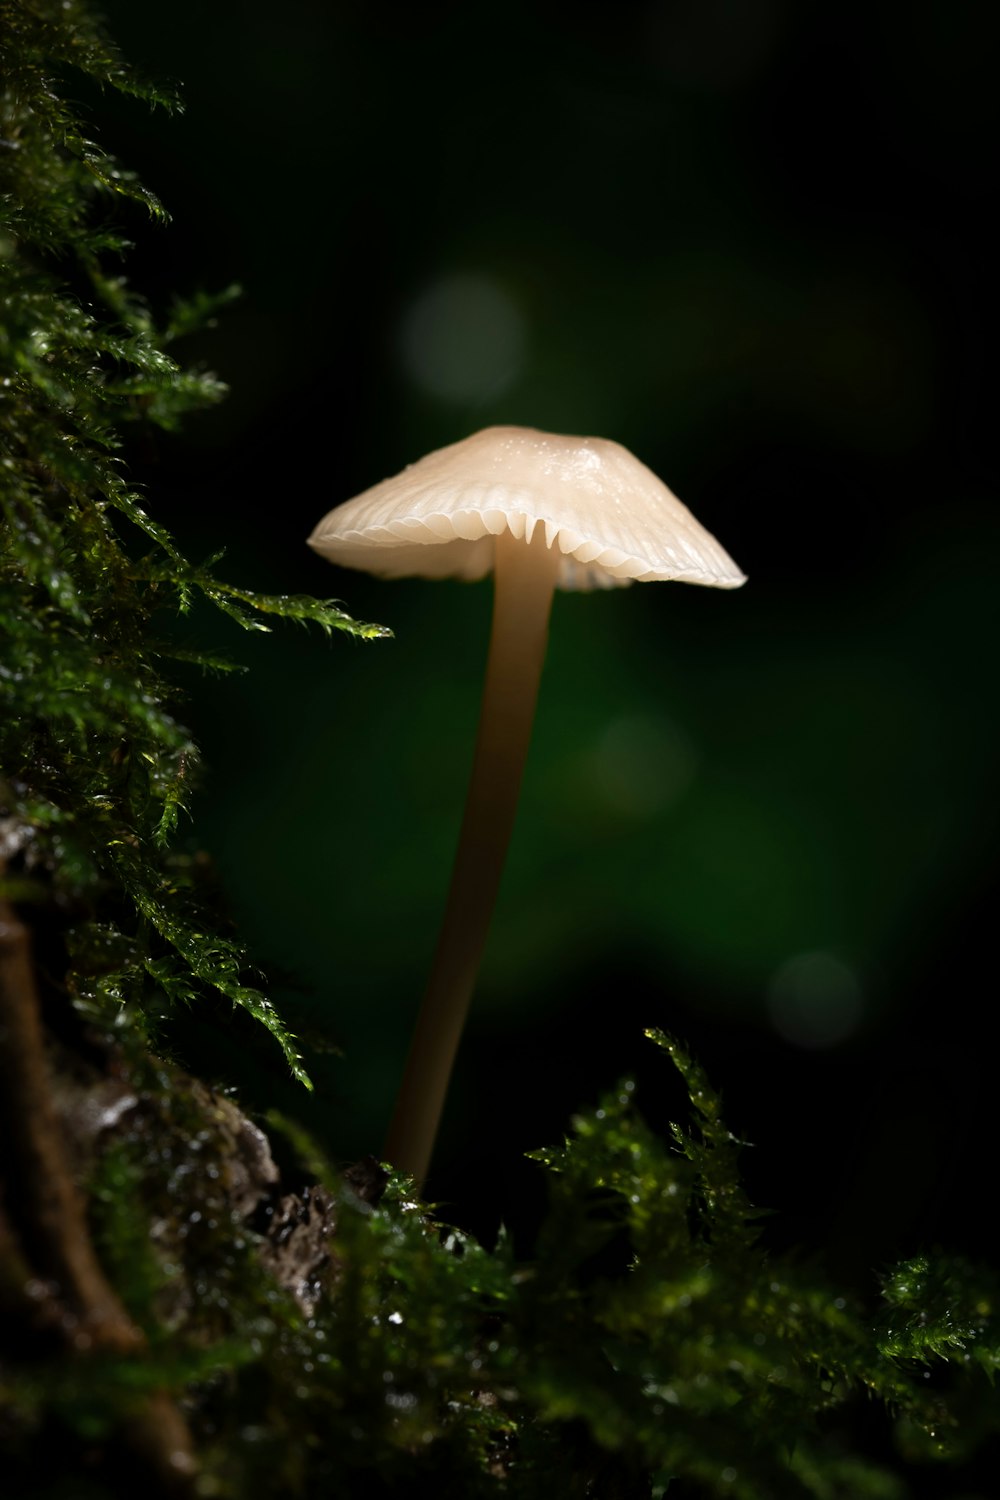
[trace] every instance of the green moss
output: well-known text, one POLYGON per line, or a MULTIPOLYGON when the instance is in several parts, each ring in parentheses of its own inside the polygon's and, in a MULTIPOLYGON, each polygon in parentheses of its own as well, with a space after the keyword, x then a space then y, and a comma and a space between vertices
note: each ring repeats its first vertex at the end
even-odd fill
MULTIPOLYGON (((200 595, 249 629, 266 630, 274 617, 372 638, 386 632, 354 622, 330 601, 255 595, 215 576, 216 558, 200 566, 189 563, 129 486, 118 456, 126 427, 141 422, 171 429, 188 410, 213 404, 225 391, 213 374, 185 367, 164 349, 212 317, 234 291, 177 304, 163 326, 106 261, 128 244, 109 224, 109 200, 132 199, 160 219, 167 217, 157 199, 84 132, 59 83, 67 68, 174 109, 175 95, 133 76, 84 4, 0 4, 0 30, 4 38, 0 114, 3 220, 0 226, 0 515, 0 814, 5 820, 5 846, 38 876, 44 872, 60 898, 90 905, 100 928, 76 932, 69 984, 87 1005, 131 1003, 134 1018, 149 1023, 149 999, 191 1002, 206 988, 220 991, 271 1030, 297 1077, 307 1082, 294 1041, 261 990, 245 981, 243 950, 213 929, 164 853, 198 773, 198 750, 175 716, 162 664, 175 652, 161 626, 165 611, 186 611, 200 595)), ((188 652, 208 670, 221 663, 188 652)))
POLYGON ((104 1262, 151 1343, 147 1358, 88 1363, 36 1362, 18 1382, 8 1415, 26 1465, 36 1462, 38 1434, 54 1421, 83 1446, 99 1444, 143 1392, 166 1389, 182 1401, 197 1440, 208 1494, 228 1496, 388 1495, 432 1488, 441 1496, 706 1496, 761 1500, 897 1500, 921 1492, 908 1482, 911 1463, 960 1457, 999 1425, 987 1367, 999 1332, 981 1275, 943 1260, 902 1265, 886 1279, 880 1315, 760 1248, 716 1095, 677 1044, 658 1037, 689 1082, 692 1118, 669 1144, 647 1129, 627 1082, 577 1118, 563 1145, 539 1153, 550 1187, 547 1215, 530 1259, 516 1260, 504 1236, 492 1252, 428 1215, 397 1177, 376 1209, 363 1202, 323 1164, 332 1191, 302 1191, 280 1227, 273 1188, 248 1226, 237 1111, 196 1082, 140 1056, 113 1069, 133 1103, 104 1135, 91 1177, 91 1215, 104 1262), (274 1245, 322 1223, 325 1249, 307 1300, 275 1278, 274 1245), (879 1408, 885 1451, 894 1425, 898 1447, 893 1461, 867 1457, 873 1413, 879 1408), (929 1330, 925 1345, 898 1341, 900 1308, 909 1327, 929 1330))

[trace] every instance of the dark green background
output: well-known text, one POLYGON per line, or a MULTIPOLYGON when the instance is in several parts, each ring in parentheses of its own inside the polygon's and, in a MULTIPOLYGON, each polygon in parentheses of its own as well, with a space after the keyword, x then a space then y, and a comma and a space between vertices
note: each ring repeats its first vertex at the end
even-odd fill
POLYGON ((187 115, 174 121, 107 98, 90 105, 106 141, 164 197, 176 220, 166 232, 137 223, 130 277, 153 298, 240 281, 245 296, 192 350, 233 386, 229 402, 175 438, 147 437, 130 456, 153 509, 196 555, 227 546, 226 577, 263 590, 335 594, 355 616, 391 626, 392 642, 327 641, 291 630, 252 640, 206 616, 191 628, 253 669, 243 680, 185 681, 186 711, 210 767, 187 839, 213 851, 233 915, 297 1028, 340 1043, 347 1057, 306 1055, 319 1087, 312 1101, 284 1086, 278 1054, 226 1015, 176 1034, 181 1052, 259 1104, 278 1098, 345 1160, 378 1148, 442 908, 474 732, 490 605, 488 585, 382 583, 328 567, 303 542, 324 511, 429 450, 495 421, 611 436, 628 445, 683 497, 750 576, 738 594, 663 585, 559 598, 519 823, 430 1191, 484 1233, 500 1217, 530 1225, 537 1187, 521 1151, 559 1135, 574 1108, 629 1070, 658 1123, 680 1108, 675 1086, 640 1034, 651 1023, 686 1037, 726 1094, 731 1125, 757 1144, 745 1160, 754 1197, 779 1211, 771 1230, 859 1273, 927 1243, 983 1250, 982 1167, 996 1151, 992 908, 984 907, 995 822, 992 771, 997 524, 986 425, 990 50, 973 4, 799 6, 788 0, 703 0, 628 6, 176 3, 165 9, 109 5, 110 27, 135 62, 184 83, 187 115), (857 1016, 840 1041, 831 1033, 846 1004, 857 1016))

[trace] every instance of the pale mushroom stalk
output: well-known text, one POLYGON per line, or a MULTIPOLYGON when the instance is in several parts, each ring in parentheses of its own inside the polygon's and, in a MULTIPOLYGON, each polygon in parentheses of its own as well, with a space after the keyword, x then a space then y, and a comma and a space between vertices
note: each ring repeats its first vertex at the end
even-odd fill
POLYGON ((537 525, 529 545, 505 531, 496 537, 493 619, 475 754, 444 918, 385 1147, 386 1158, 421 1183, 426 1176, 451 1074, 486 940, 514 821, 548 637, 548 623, 561 555, 557 547, 548 548, 544 525, 537 525))
POLYGON ((493 427, 436 451, 333 510, 318 523, 308 541, 331 561, 388 577, 479 578, 496 571, 494 620, 477 749, 444 923, 386 1147, 387 1158, 421 1182, 426 1173, 449 1077, 487 935, 513 821, 544 655, 553 588, 590 589, 669 579, 723 588, 738 588, 745 578, 728 554, 671 491, 629 451, 610 440, 554 434, 518 427, 493 427))

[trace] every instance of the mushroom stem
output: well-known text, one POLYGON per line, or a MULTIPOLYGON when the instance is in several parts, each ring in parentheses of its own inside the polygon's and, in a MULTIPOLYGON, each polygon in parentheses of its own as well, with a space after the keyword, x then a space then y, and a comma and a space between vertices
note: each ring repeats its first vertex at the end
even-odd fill
POLYGON ((529 544, 505 531, 496 537, 494 612, 475 755, 444 919, 386 1143, 386 1158, 421 1184, 426 1176, 452 1069, 486 940, 514 820, 547 642, 549 616, 561 553, 547 546, 544 524, 537 524, 529 544))

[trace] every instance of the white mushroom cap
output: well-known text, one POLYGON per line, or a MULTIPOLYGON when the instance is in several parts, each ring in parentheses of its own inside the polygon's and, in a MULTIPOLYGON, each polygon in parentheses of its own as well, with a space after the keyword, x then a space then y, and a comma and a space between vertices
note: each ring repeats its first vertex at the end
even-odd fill
POLYGON ((715 539, 663 483, 624 447, 610 440, 558 435, 513 426, 489 428, 430 454, 330 512, 314 529, 308 543, 331 561, 386 577, 414 576, 480 579, 494 568, 495 537, 505 531, 529 543, 537 526, 544 526, 546 546, 564 554, 555 582, 559 588, 580 590, 629 584, 633 581, 674 580, 726 588, 742 585, 745 576, 715 539))

